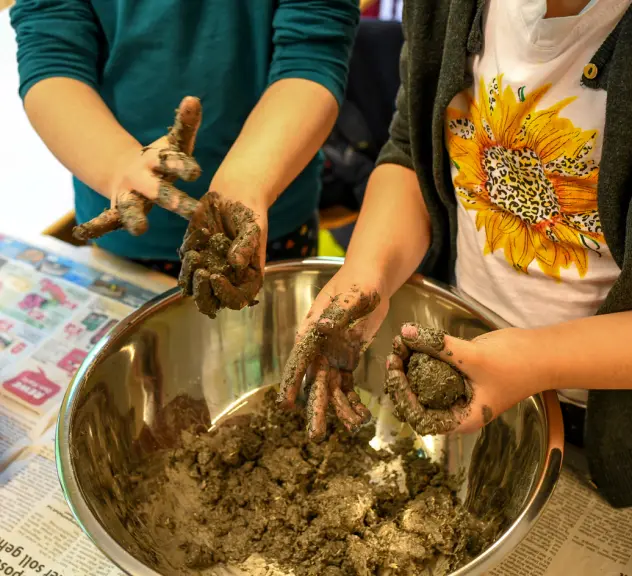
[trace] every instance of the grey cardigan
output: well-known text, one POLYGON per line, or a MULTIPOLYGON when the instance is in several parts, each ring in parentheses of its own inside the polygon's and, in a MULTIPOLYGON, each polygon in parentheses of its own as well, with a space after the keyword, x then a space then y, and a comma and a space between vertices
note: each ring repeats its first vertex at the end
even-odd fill
MULTIPOLYGON (((404 166, 416 171, 432 223, 432 242, 420 268, 423 274, 447 282, 453 280, 456 256, 457 202, 450 173, 450 165, 444 142, 444 122, 446 109, 454 96, 471 85, 472 79, 468 67, 468 57, 481 51, 484 40, 482 26, 485 0, 409 0, 405 2, 403 23, 405 40, 400 59, 401 84, 397 99, 397 109, 391 125, 390 139, 381 152, 378 164, 390 163, 404 166)), ((597 66, 598 74, 593 80, 583 76, 576 79, 587 89, 608 90, 606 121, 598 188, 598 208, 606 242, 622 273, 600 309, 599 314, 632 310, 632 7, 590 61, 597 66)), ((611 505, 632 506, 632 391, 590 391, 586 423, 586 448, 593 480, 611 505)))

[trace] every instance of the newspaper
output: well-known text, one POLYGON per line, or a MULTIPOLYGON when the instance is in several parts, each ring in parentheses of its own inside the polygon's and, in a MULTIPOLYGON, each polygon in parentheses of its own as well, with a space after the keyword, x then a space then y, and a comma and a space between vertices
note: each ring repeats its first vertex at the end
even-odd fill
POLYGON ((34 575, 53 576, 124 576, 122 572, 106 559, 83 533, 71 514, 62 494, 56 472, 53 444, 54 429, 52 427, 42 438, 20 454, 0 476, 0 574, 18 576, 34 575))
POLYGON ((134 309, 153 297, 154 293, 90 267, 0 234, 0 471, 9 463, 9 452, 13 457, 55 423, 61 401, 71 378, 90 350, 108 330, 134 309))
MULTIPOLYGON (((0 235, 0 575, 15 576, 123 576, 122 572, 106 559, 76 523, 63 497, 56 471, 54 449, 55 422, 63 395, 75 370, 98 340, 119 320, 155 294, 94 269, 0 235)), ((518 548, 488 576, 632 576, 632 511, 611 509, 591 488, 585 478, 566 466, 556 490, 539 521, 518 548)))
POLYGON ((552 498, 539 520, 520 546, 497 568, 491 571, 491 576, 632 576, 632 510, 615 510, 602 500, 586 481, 569 469, 565 468, 552 498))
POLYGON ((66 389, 77 368, 97 342, 121 319, 156 294, 104 272, 0 234, 0 574, 17 576, 35 574, 46 576, 119 576, 124 574, 104 557, 75 522, 63 497, 56 471, 54 451, 54 434, 57 415, 66 389))

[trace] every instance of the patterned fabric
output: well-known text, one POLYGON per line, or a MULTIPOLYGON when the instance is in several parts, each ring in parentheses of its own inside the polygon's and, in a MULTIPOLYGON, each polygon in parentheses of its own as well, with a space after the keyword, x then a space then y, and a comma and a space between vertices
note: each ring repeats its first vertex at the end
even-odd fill
POLYGON ((266 254, 266 261, 269 262, 292 259, 297 259, 317 256, 318 252, 318 242, 319 220, 318 214, 316 211, 310 219, 293 232, 275 241, 268 243, 266 254))
POLYGON ((448 149, 457 174, 454 179, 457 195, 466 209, 476 212, 476 228, 485 230, 484 250, 488 255, 503 248, 507 263, 518 272, 529 273, 528 267, 535 262, 545 275, 560 280, 561 270, 575 266, 580 279, 587 275, 589 250, 602 257, 605 243, 597 209, 597 183, 599 166, 591 155, 599 130, 582 130, 560 115, 560 111, 575 99, 569 98, 537 111, 536 106, 552 85, 547 84, 528 94, 522 86, 516 95, 511 89, 505 89, 501 76, 493 79, 486 90, 483 78, 480 87, 481 101, 471 104, 470 113, 448 108, 448 149))
MULTIPOLYGON (((311 218, 294 231, 279 239, 268 243, 266 251, 266 262, 294 259, 318 256, 318 241, 319 221, 318 214, 316 211, 311 218)), ((175 278, 179 276, 181 265, 179 261, 154 260, 135 260, 133 261, 154 271, 168 275, 175 278)))

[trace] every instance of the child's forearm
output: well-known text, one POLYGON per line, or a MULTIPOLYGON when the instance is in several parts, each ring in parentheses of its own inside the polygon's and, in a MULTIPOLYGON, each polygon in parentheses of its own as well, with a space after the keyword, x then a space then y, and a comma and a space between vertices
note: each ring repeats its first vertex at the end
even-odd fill
POLYGON ((415 172, 407 168, 393 164, 383 164, 375 169, 369 180, 359 217, 347 253, 345 267, 355 270, 362 275, 373 274, 379 277, 379 284, 383 290, 382 296, 390 298, 399 287, 415 272, 427 250, 431 239, 431 227, 428 213, 415 172))
POLYGON ((632 389, 632 311, 586 318, 528 331, 527 346, 523 352, 533 358, 533 378, 537 380, 539 390, 572 388, 587 389, 632 389))
POLYGON ((259 206, 263 209, 269 208, 277 198, 302 171, 318 152, 333 128, 339 110, 335 97, 324 87, 312 81, 297 78, 282 79, 269 87, 249 116, 240 134, 213 179, 211 188, 225 195, 239 198, 251 206, 259 206))
POLYGON ((128 153, 141 150, 141 145, 127 132, 121 126, 98 94, 89 86, 79 81, 67 78, 49 78, 37 83, 30 89, 25 98, 25 109, 31 123, 51 152, 80 180, 104 196, 110 197, 110 179, 120 158, 128 153))
MULTIPOLYGON (((425 326, 413 323, 404 324, 401 329, 399 342, 394 342, 394 355, 387 360, 390 393, 397 402, 401 402, 407 420, 419 420, 422 408, 408 384, 403 363, 411 351, 423 352, 455 367, 468 379, 473 392, 472 401, 465 407, 455 407, 457 431, 466 432, 476 430, 523 399, 546 390, 577 389, 632 390, 632 311, 591 317, 535 329, 506 328, 484 334, 471 341, 445 335, 443 347, 436 347, 443 336, 425 326)), ((445 384, 454 376, 446 375, 445 384)), ((441 383, 443 376, 439 375, 437 382, 441 383)))

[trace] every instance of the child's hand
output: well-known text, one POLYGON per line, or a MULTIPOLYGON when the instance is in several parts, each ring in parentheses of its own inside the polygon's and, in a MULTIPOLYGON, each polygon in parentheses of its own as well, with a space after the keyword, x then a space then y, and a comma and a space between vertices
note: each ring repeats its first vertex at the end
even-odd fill
POLYGON ((483 426, 521 400, 541 391, 537 386, 542 379, 534 372, 532 357, 533 343, 528 330, 510 328, 487 333, 471 341, 467 341, 452 337, 441 331, 425 328, 417 324, 409 323, 402 327, 401 334, 394 339, 393 352, 387 359, 387 376, 385 389, 396 406, 396 415, 401 420, 407 422, 421 435, 454 432, 471 432, 483 426), (429 372, 431 378, 444 380, 430 383, 436 385, 436 391, 445 398, 449 387, 454 387, 454 370, 450 370, 446 364, 454 368, 465 380, 465 388, 449 409, 428 406, 428 399, 422 400, 418 388, 416 393, 407 376, 411 354, 420 352, 442 362, 444 366, 432 366, 429 372))
POLYGON ((349 431, 354 432, 371 418, 369 410, 363 405, 354 389, 353 372, 358 364, 361 353, 369 346, 388 311, 388 299, 380 299, 380 288, 371 281, 363 281, 359 274, 350 272, 344 266, 322 290, 314 302, 308 315, 298 331, 296 342, 284 369, 278 401, 283 409, 293 408, 305 377, 308 396, 307 404, 308 432, 311 439, 317 441, 324 439, 326 432, 326 415, 329 404, 333 407, 338 417, 349 431))
POLYGON ((235 310, 256 304, 255 298, 262 285, 263 277, 262 272, 265 261, 265 246, 267 231, 267 215, 265 211, 260 215, 240 201, 227 198, 215 192, 208 192, 200 201, 190 221, 180 252, 182 263, 179 285, 184 296, 193 296, 200 311, 214 319, 218 310, 224 307, 235 310))
POLYGON ((179 178, 185 181, 194 181, 199 177, 201 170, 192 156, 196 135, 200 125, 202 112, 200 102, 197 98, 185 97, 176 112, 175 121, 168 134, 132 155, 121 158, 117 166, 113 167, 115 174, 110 196, 113 207, 90 221, 75 228, 73 235, 78 239, 83 241, 101 236, 116 229, 124 228, 133 235, 143 234, 148 228, 147 214, 153 203, 176 213, 185 218, 190 218, 198 202, 173 186, 172 182, 179 178))

